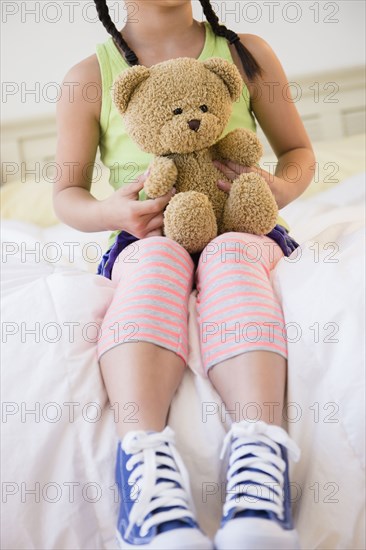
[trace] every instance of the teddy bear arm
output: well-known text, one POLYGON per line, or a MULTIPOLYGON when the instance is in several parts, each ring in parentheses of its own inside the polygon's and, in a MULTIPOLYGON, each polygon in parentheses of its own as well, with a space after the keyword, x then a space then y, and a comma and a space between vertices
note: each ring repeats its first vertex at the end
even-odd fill
POLYGON ((230 160, 244 166, 252 166, 257 164, 263 153, 263 148, 258 138, 254 132, 243 128, 239 128, 229 133, 214 146, 213 154, 217 159, 230 160))
POLYGON ((178 174, 177 168, 173 160, 166 157, 156 157, 150 165, 150 171, 147 179, 144 185, 145 192, 149 198, 157 198, 162 196, 169 192, 173 187, 176 181, 178 174))

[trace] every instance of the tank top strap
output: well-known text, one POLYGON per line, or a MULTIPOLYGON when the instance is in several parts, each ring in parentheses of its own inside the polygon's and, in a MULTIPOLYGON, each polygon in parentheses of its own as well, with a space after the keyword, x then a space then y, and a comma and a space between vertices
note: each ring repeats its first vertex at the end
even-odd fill
POLYGON ((96 45, 96 53, 98 60, 101 74, 102 84, 102 102, 100 120, 101 131, 103 136, 107 132, 109 124, 112 103, 111 92, 113 83, 118 75, 129 67, 129 66, 115 45, 113 40, 111 37, 103 43, 96 45))
POLYGON ((198 59, 201 60, 206 59, 212 57, 220 57, 225 59, 230 62, 233 62, 232 56, 230 50, 228 42, 224 37, 217 36, 213 31, 211 25, 205 20, 204 24, 206 32, 206 39, 204 48, 200 55, 198 59))

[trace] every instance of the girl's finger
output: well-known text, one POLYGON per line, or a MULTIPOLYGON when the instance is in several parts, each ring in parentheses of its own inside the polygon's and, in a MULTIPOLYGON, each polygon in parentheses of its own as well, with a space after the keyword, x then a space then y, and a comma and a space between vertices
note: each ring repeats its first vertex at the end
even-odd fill
POLYGON ((223 173, 227 178, 231 180, 235 179, 238 175, 238 173, 237 173, 224 164, 218 161, 215 161, 213 162, 217 169, 223 173))
POLYGON ((242 165, 230 160, 225 160, 225 166, 234 172, 238 175, 240 175, 246 167, 245 167, 242 165))
POLYGON ((127 185, 121 188, 120 190, 122 194, 131 198, 135 200, 138 199, 139 191, 143 190, 144 184, 148 177, 150 172, 150 166, 145 172, 141 174, 133 181, 127 185))
POLYGON ((164 221, 163 215, 161 214, 152 218, 146 226, 146 230, 150 232, 150 231, 154 231, 160 228, 162 228, 164 221))
POLYGON ((138 178, 127 185, 119 189, 118 192, 124 196, 125 196, 132 200, 137 200, 139 195, 139 193, 143 188, 145 179, 143 174, 141 174, 138 178))
POLYGON ((159 213, 163 211, 175 193, 175 189, 174 188, 166 194, 161 197, 155 199, 151 199, 142 201, 139 201, 136 207, 139 215, 144 216, 144 215, 149 216, 154 216, 159 213))
POLYGON ((149 232, 145 237, 146 238, 156 236, 163 236, 163 233, 162 228, 149 232))
POLYGON ((223 180, 218 180, 217 184, 220 189, 225 192, 229 193, 231 188, 231 183, 227 182, 223 180))
POLYGON ((228 167, 233 170, 238 170, 238 167, 240 166, 238 173, 238 175, 242 173, 248 173, 252 172, 261 173, 261 168, 258 166, 253 166, 247 167, 239 165, 235 163, 229 160, 227 163, 228 167))

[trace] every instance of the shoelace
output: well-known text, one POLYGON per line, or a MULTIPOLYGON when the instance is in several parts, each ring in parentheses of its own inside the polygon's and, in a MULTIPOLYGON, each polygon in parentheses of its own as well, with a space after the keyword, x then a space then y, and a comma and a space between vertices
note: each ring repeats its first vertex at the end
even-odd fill
POLYGON ((162 432, 154 433, 149 433, 142 431, 127 433, 122 442, 122 447, 125 452, 132 455, 126 464, 126 470, 131 471, 137 463, 138 465, 129 475, 128 484, 132 486, 129 497, 134 501, 129 518, 129 524, 125 534, 126 539, 135 525, 140 526, 140 536, 145 536, 151 527, 169 521, 187 518, 194 519, 193 511, 193 502, 190 490, 188 473, 175 447, 174 432, 170 427, 166 427, 162 432), (150 518, 145 519, 152 511, 162 507, 173 507, 169 510, 155 513, 150 518), (157 482, 158 478, 163 478, 170 481, 161 481, 157 482))
POLYGON ((287 448, 289 455, 296 463, 299 459, 300 450, 283 429, 277 426, 269 425, 261 421, 254 423, 243 421, 239 423, 234 423, 224 439, 223 446, 220 458, 224 458, 231 443, 231 452, 229 462, 229 468, 227 472, 227 496, 223 511, 226 516, 232 509, 236 511, 249 510, 273 511, 281 520, 284 516, 284 501, 283 497, 284 483, 284 475, 286 464, 281 455, 280 444, 287 448), (243 455, 252 455, 244 458, 243 455), (245 499, 243 503, 243 494, 245 499))

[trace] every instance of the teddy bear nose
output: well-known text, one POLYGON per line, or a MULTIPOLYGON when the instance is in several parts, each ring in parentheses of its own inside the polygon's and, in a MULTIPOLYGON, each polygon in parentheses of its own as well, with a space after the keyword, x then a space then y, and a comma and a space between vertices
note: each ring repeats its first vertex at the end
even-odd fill
POLYGON ((200 126, 201 122, 200 120, 195 119, 188 121, 189 128, 194 131, 197 132, 200 126))

